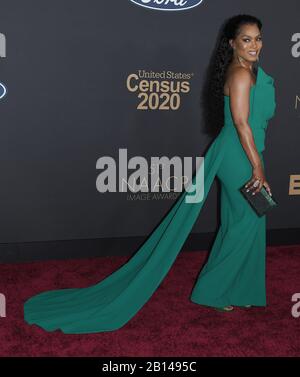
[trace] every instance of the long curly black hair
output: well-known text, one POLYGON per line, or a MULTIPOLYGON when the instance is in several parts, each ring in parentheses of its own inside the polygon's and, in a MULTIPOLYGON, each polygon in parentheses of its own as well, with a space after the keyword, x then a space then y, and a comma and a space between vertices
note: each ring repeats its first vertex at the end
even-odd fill
MULTIPOLYGON (((260 31, 262 28, 262 22, 257 18, 250 15, 241 14, 232 17, 225 21, 220 30, 217 42, 211 58, 208 67, 201 97, 201 101, 203 110, 205 129, 206 133, 214 135, 219 133, 224 124, 224 91, 225 75, 227 68, 231 61, 233 56, 233 50, 229 43, 229 39, 235 39, 238 34, 239 34, 241 26, 248 24, 256 24, 260 31)), ((257 64, 253 65, 253 73, 257 74, 257 64)))

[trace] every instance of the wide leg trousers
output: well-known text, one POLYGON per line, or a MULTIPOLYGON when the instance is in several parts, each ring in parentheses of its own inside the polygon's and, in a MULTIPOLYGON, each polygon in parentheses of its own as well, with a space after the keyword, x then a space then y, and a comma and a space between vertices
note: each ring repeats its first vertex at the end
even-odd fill
MULTIPOLYGON (((221 224, 209 255, 209 259, 200 273, 192 292, 191 299, 195 303, 213 306, 235 305, 240 306, 251 304, 257 306, 266 306, 265 271, 266 231, 266 216, 258 217, 254 211, 242 196, 238 189, 251 177, 252 169, 247 157, 241 146, 233 143, 231 139, 227 140, 230 147, 226 151, 216 173, 221 185, 221 224)), ((263 155, 259 152, 262 163, 264 167, 263 155)))

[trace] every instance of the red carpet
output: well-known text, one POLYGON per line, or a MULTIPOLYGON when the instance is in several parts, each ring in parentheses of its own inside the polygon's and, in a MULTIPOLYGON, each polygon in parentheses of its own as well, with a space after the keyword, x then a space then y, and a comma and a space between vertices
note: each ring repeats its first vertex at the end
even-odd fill
POLYGON ((189 297, 196 278, 205 260, 206 252, 181 252, 163 282, 143 308, 122 328, 114 332, 82 335, 72 334, 67 335, 60 332, 48 333, 34 325, 29 327, 23 320, 23 303, 27 298, 44 290, 75 287, 83 287, 100 281, 126 261, 128 257, 108 257, 73 260, 65 260, 16 264, 0 264, 0 292, 6 296, 6 317, 0 319, 0 356, 300 356, 300 318, 294 318, 291 314, 292 303, 291 298, 293 294, 300 291, 300 246, 267 247, 267 300, 269 305, 265 308, 237 309, 230 313, 222 313, 200 306, 189 301, 189 297))

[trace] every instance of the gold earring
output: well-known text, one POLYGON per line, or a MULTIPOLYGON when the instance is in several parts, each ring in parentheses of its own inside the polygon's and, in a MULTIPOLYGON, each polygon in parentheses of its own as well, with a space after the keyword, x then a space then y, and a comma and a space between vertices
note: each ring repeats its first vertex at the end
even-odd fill
POLYGON ((243 60, 237 53, 237 57, 241 65, 242 65, 243 60))

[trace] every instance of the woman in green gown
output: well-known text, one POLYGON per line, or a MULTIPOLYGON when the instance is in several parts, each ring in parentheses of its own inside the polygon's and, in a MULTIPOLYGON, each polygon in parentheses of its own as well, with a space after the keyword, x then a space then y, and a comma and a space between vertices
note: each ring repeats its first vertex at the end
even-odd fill
POLYGON ((150 298, 165 277, 181 249, 199 215, 215 177, 219 178, 221 185, 221 223, 208 260, 200 273, 192 290, 190 299, 194 304, 208 306, 224 311, 231 311, 236 306, 266 306, 265 265, 266 237, 266 227, 265 216, 259 217, 245 200, 238 189, 248 181, 248 188, 254 192, 259 191, 263 184, 271 194, 270 187, 264 175, 264 162, 262 152, 265 148, 265 133, 269 119, 274 115, 276 105, 275 100, 274 80, 258 65, 256 76, 253 68, 262 47, 261 32, 261 23, 257 18, 246 15, 238 15, 228 20, 224 27, 219 43, 214 66, 215 75, 210 93, 212 101, 223 104, 223 121, 218 134, 204 156, 204 162, 193 177, 192 184, 198 182, 197 175, 204 172, 203 195, 202 201, 188 200, 191 192, 186 188, 180 195, 170 210, 133 256, 123 265, 97 284, 83 288, 71 288, 42 292, 28 299, 24 305, 24 319, 29 324, 35 324, 48 331, 59 329, 63 332, 77 334, 111 331, 121 328, 135 315, 150 298))

